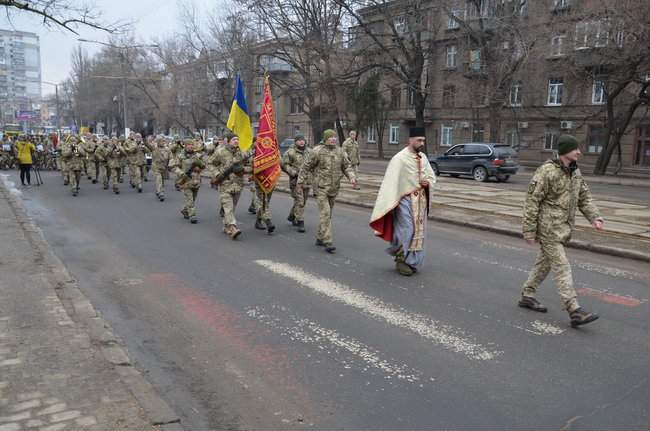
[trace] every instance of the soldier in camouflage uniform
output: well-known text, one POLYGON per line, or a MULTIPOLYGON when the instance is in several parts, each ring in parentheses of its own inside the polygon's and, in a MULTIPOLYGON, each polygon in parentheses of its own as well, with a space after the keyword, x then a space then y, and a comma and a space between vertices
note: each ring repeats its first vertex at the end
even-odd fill
POLYGON ((88 180, 92 180, 92 183, 96 185, 99 172, 99 165, 97 162, 95 155, 95 151, 97 147, 97 139, 94 135, 86 134, 82 141, 83 148, 86 154, 86 158, 84 162, 84 171, 86 174, 88 180))
POLYGON ((297 226, 299 232, 305 232, 304 221, 304 210, 309 194, 309 185, 312 183, 311 178, 306 178, 302 188, 297 186, 298 176, 305 160, 309 156, 310 151, 306 146, 306 142, 303 135, 297 135, 294 140, 294 144, 285 152, 282 158, 281 165, 282 170, 289 176, 289 181, 291 193, 294 202, 287 219, 293 226, 297 226))
POLYGON ((107 137, 98 142, 96 148, 94 152, 95 162, 98 168, 98 176, 96 180, 102 183, 103 187, 105 190, 109 188, 109 184, 110 172, 108 165, 108 155, 110 142, 107 137))
POLYGON ((317 194, 317 201, 319 209, 319 226, 316 243, 317 246, 323 246, 328 253, 333 253, 337 249, 333 244, 332 226, 331 221, 333 207, 340 188, 340 184, 343 174, 349 179, 353 186, 356 186, 356 179, 350 162, 343 150, 337 146, 336 131, 328 129, 323 132, 323 145, 314 149, 304 163, 298 176, 297 186, 302 188, 316 169, 318 169, 317 176, 318 187, 317 194))
POLYGON ((126 141, 124 148, 127 154, 129 165, 129 172, 132 189, 133 188, 137 187, 138 192, 142 193, 142 184, 145 176, 146 162, 146 155, 145 157, 146 147, 139 132, 133 138, 126 141))
POLYGON ((189 219, 190 223, 195 224, 198 222, 196 215, 196 202, 201 183, 201 171, 206 167, 201 159, 200 155, 194 151, 195 140, 190 139, 184 140, 184 150, 177 152, 176 156, 170 159, 169 166, 176 174, 176 185, 183 191, 184 197, 184 206, 181 213, 185 219, 189 219))
POLYGON ((569 240, 574 228, 576 209, 580 211, 598 231, 603 228, 603 220, 593 201, 588 187, 577 166, 577 159, 581 155, 576 138, 570 135, 560 135, 558 145, 558 158, 545 162, 535 173, 529 185, 524 211, 523 224, 523 237, 532 246, 538 241, 541 249, 522 291, 522 296, 518 306, 545 313, 548 309, 534 297, 538 288, 551 270, 564 305, 570 316, 571 326, 576 327, 596 320, 599 315, 585 311, 578 303, 576 293, 573 284, 571 268, 564 247, 569 240))
POLYGON ((149 142, 145 144, 151 153, 152 155, 152 167, 155 184, 155 192, 157 197, 161 202, 165 200, 164 187, 164 182, 169 164, 171 152, 168 147, 167 142, 163 136, 158 136, 155 141, 155 143, 149 142))
POLYGON ((66 159, 62 156, 62 152, 64 145, 67 141, 71 139, 72 135, 65 135, 59 144, 57 148, 58 154, 57 160, 59 164, 59 168, 61 172, 63 178, 63 182, 64 186, 69 185, 70 177, 70 172, 67 166, 66 159))
POLYGON ((113 138, 107 148, 107 164, 110 172, 109 176, 112 182, 112 189, 115 194, 120 194, 119 185, 122 181, 121 177, 122 175, 122 165, 126 155, 122 147, 122 142, 115 138, 113 138))
MULTIPOLYGON (((350 161, 356 178, 358 178, 358 168, 360 164, 360 158, 359 145, 356 139, 357 133, 355 130, 349 132, 349 137, 343 142, 342 147, 344 151, 348 157, 350 161)), ((359 191, 360 187, 358 185, 353 188, 359 191)))
POLYGON ((79 191, 79 187, 81 175, 84 168, 84 160, 86 160, 86 154, 82 144, 76 136, 72 136, 62 145, 62 157, 65 159, 67 168, 70 174, 70 183, 73 196, 77 196, 79 191))
POLYGON ((235 135, 228 135, 226 144, 216 149, 209 161, 209 167, 213 186, 217 186, 220 194, 221 206, 224 210, 223 225, 224 225, 223 232, 228 235, 234 240, 240 236, 241 232, 238 228, 235 213, 236 206, 244 186, 244 174, 251 174, 250 161, 252 153, 251 151, 242 152, 239 147, 239 138, 235 135))
MULTIPOLYGON (((175 135, 171 144, 170 145, 170 161, 183 151, 183 143, 179 135, 175 135)), ((180 191, 178 184, 179 177, 175 177, 175 181, 174 182, 176 191, 180 191)))

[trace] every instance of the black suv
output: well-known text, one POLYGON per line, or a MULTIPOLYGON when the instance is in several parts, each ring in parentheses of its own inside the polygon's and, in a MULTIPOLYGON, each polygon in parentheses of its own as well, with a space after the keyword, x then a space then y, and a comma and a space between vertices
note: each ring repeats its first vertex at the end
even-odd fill
POLYGON ((490 177, 494 177, 499 181, 506 181, 518 171, 519 167, 514 149, 508 145, 489 143, 466 143, 453 146, 441 156, 429 156, 429 160, 434 171, 438 175, 442 173, 451 175, 456 177, 460 175, 470 175, 477 181, 484 182, 490 177))

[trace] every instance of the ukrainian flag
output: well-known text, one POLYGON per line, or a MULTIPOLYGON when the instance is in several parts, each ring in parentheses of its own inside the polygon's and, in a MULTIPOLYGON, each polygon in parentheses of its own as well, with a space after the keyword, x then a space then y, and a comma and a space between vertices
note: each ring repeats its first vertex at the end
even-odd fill
POLYGON ((239 74, 237 74, 236 89, 227 123, 227 128, 229 129, 239 137, 239 146, 241 150, 246 151, 252 146, 253 140, 253 133, 250 118, 248 111, 243 85, 239 74))

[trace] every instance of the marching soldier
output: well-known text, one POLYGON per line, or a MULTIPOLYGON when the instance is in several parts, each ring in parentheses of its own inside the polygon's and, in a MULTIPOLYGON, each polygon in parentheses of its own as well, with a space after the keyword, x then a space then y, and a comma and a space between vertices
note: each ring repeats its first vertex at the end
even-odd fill
POLYGON ((331 221, 334 204, 340 188, 340 184, 343 174, 349 179, 353 186, 356 186, 356 179, 350 162, 343 150, 337 146, 336 132, 330 128, 323 132, 323 145, 314 148, 302 167, 298 176, 297 186, 302 188, 317 168, 317 180, 318 185, 317 200, 319 211, 319 227, 317 236, 316 245, 324 247, 328 253, 333 253, 337 249, 333 244, 332 226, 331 221))
POLYGON ((195 224, 198 222, 196 215, 196 209, 195 207, 201 182, 201 171, 206 167, 201 159, 200 155, 194 151, 195 142, 191 139, 184 140, 185 149, 179 152, 169 161, 169 167, 173 169, 176 174, 176 185, 183 191, 184 197, 184 206, 181 212, 185 219, 189 219, 190 223, 195 224))
POLYGON ((298 177, 301 168, 310 151, 306 146, 306 142, 303 135, 295 135, 294 144, 284 154, 282 158, 281 165, 282 170, 289 176, 291 194, 294 201, 287 220, 294 226, 297 226, 299 232, 305 232, 304 221, 304 210, 309 194, 309 185, 312 183, 311 178, 306 178, 303 189, 297 186, 298 177))
MULTIPOLYGON (((356 178, 358 178, 358 167, 360 164, 360 158, 359 145, 356 139, 357 132, 353 130, 349 132, 348 138, 343 142, 342 147, 344 151, 348 157, 350 161, 356 178)), ((353 188, 358 191, 361 188, 357 185, 353 188)))
POLYGON ((120 194, 119 185, 122 181, 122 176, 123 162, 126 156, 119 139, 113 138, 107 150, 107 164, 110 172, 109 176, 112 183, 113 192, 116 194, 120 194))
POLYGON ((252 174, 252 169, 247 165, 252 153, 250 151, 242 152, 239 147, 239 140, 238 136, 230 134, 226 139, 226 144, 217 149, 209 161, 210 167, 210 175, 212 178, 212 185, 217 186, 220 194, 221 205, 224 211, 223 224, 224 225, 223 232, 228 235, 234 240, 240 236, 241 232, 238 228, 235 216, 235 209, 244 185, 244 173, 252 174))
POLYGON ((82 145, 86 154, 86 158, 84 162, 84 171, 86 174, 88 180, 92 180, 93 185, 97 183, 97 179, 99 175, 99 164, 95 156, 95 152, 97 147, 97 139, 95 136, 87 134, 82 141, 82 145))
POLYGON ((596 230, 602 230, 604 221, 594 203, 589 189, 577 166, 577 160, 581 154, 576 138, 570 135, 561 135, 558 140, 558 158, 546 162, 538 168, 530 182, 524 209, 523 226, 523 238, 531 245, 539 243, 540 251, 523 289, 518 306, 540 312, 546 312, 547 308, 536 299, 536 291, 551 270, 565 308, 569 314, 571 326, 575 327, 592 322, 599 318, 597 314, 586 311, 579 305, 573 283, 571 268, 564 247, 569 240, 575 224, 575 214, 578 209, 596 230))
POLYGON ((158 199, 162 202, 165 200, 164 187, 164 181, 166 177, 170 160, 170 151, 168 148, 167 143, 164 137, 158 136, 154 142, 149 141, 145 143, 146 146, 152 154, 152 167, 155 184, 155 192, 158 199))
POLYGON ((71 136, 64 144, 62 150, 62 156, 66 161, 66 165, 69 172, 69 177, 73 197, 78 195, 81 175, 84 168, 84 161, 86 158, 86 154, 82 144, 81 144, 76 136, 71 136))
POLYGON ((109 187, 110 171, 108 165, 109 148, 110 142, 108 138, 104 138, 98 142, 96 148, 94 152, 95 163, 97 164, 98 176, 95 182, 99 181, 103 184, 103 189, 107 190, 109 187))
POLYGON ((132 189, 137 187, 138 193, 142 193, 142 185, 145 174, 146 162, 145 152, 146 148, 142 138, 141 134, 137 133, 131 138, 127 140, 124 146, 124 150, 126 151, 129 165, 129 173, 132 189))

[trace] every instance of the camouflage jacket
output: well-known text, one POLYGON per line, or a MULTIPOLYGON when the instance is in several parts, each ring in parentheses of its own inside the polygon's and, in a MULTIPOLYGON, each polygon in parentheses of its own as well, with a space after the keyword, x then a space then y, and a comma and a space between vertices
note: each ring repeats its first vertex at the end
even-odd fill
POLYGON ((83 147, 80 143, 65 142, 62 144, 61 153, 62 157, 66 160, 66 168, 74 171, 83 170, 83 166, 86 155, 86 153, 83 147))
POLYGON ((251 160, 252 151, 243 152, 237 147, 232 148, 228 145, 224 145, 217 148, 213 154, 208 158, 208 168, 210 172, 210 176, 214 178, 220 175, 234 164, 241 164, 244 169, 241 173, 230 173, 218 186, 219 192, 232 193, 240 193, 244 186, 244 174, 248 174, 252 173, 251 160))
POLYGON ((317 170, 316 177, 316 181, 318 185, 318 190, 322 190, 326 192, 328 196, 334 196, 338 194, 341 180, 344 174, 351 182, 356 180, 350 161, 342 148, 335 146, 323 145, 315 148, 309 155, 300 170, 297 183, 300 185, 308 184, 309 176, 317 170))
MULTIPOLYGON (((281 169, 290 177, 290 181, 296 182, 302 166, 304 162, 309 156, 311 150, 305 146, 303 149, 299 149, 297 146, 293 145, 283 154, 281 161, 281 169)), ((305 184, 311 184, 311 178, 307 177, 305 184)))
POLYGON ((145 152, 146 148, 144 142, 128 139, 124 145, 124 149, 127 155, 128 160, 130 164, 141 166, 146 164, 145 152))
POLYGON ((95 141, 91 140, 85 140, 87 141, 81 144, 85 151, 87 156, 87 159, 91 161, 95 161, 95 152, 97 148, 97 144, 95 141))
POLYGON ((193 172, 189 178, 186 173, 191 170, 193 166, 197 166, 201 169, 206 168, 199 154, 194 152, 187 152, 184 150, 177 153, 176 157, 172 158, 169 163, 169 167, 174 171, 177 176, 177 185, 183 189, 199 189, 201 184, 201 176, 200 172, 193 172))
POLYGON ((529 185, 523 215, 523 234, 525 239, 536 239, 540 241, 565 243, 570 239, 575 223, 576 209, 580 210, 590 223, 602 219, 598 210, 594 203, 589 189, 577 166, 567 168, 557 159, 547 161, 537 169, 529 185))
POLYGON ((107 145, 107 159, 109 168, 114 169, 118 169, 122 167, 122 161, 125 157, 125 153, 120 143, 115 144, 111 143, 112 144, 107 145))
POLYGON ((94 152, 94 156, 96 161, 102 163, 104 163, 108 161, 109 145, 101 142, 99 143, 98 143, 94 152))
POLYGON ((360 165, 360 159, 359 146, 357 141, 352 139, 353 138, 348 138, 343 142, 342 147, 345 152, 350 160, 351 164, 354 166, 360 165))
POLYGON ((169 165, 171 153, 170 149, 166 146, 161 147, 156 144, 151 144, 145 141, 146 148, 151 152, 152 158, 152 169, 159 172, 163 172, 166 171, 169 165))

